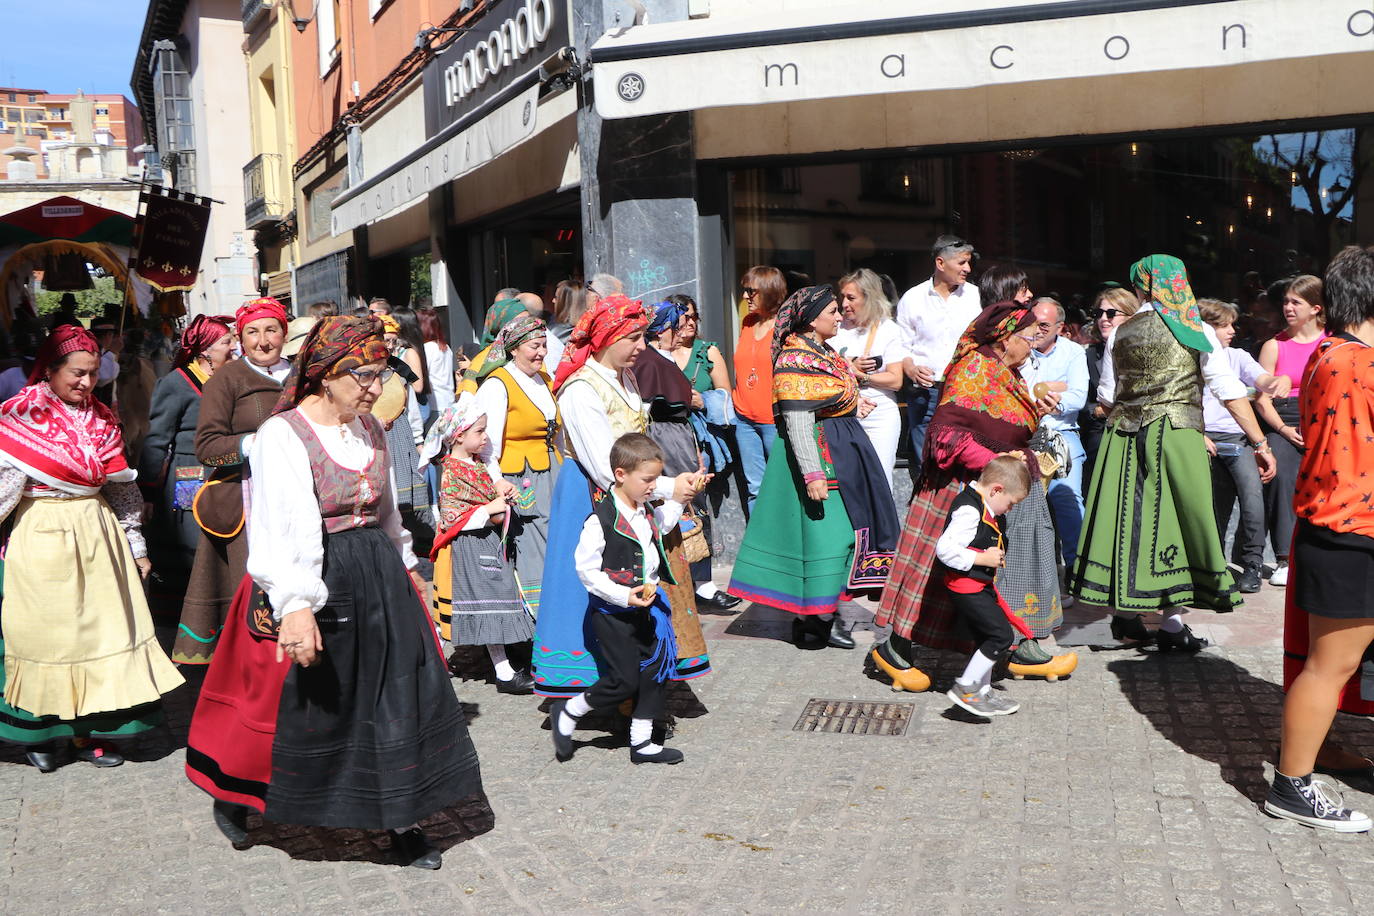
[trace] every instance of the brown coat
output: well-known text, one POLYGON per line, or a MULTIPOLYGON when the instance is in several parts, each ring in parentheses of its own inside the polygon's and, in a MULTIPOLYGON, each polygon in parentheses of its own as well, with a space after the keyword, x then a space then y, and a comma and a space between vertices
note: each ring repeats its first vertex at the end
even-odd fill
POLYGON ((203 391, 195 444, 197 459, 210 468, 236 468, 247 459, 242 450, 243 437, 256 431, 269 416, 281 393, 281 385, 256 370, 244 358, 225 364, 207 381, 203 391))

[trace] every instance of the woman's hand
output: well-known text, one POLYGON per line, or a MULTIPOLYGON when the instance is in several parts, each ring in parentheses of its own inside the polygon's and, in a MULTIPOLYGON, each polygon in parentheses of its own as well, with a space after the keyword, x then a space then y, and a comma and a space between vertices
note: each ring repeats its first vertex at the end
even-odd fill
POLYGON ((313 612, 310 608, 304 608, 284 614, 280 625, 276 658, 279 663, 285 658, 303 667, 308 667, 314 663, 323 649, 322 639, 313 612))
POLYGON ((140 576, 141 580, 146 581, 151 573, 152 569, 152 565, 149 559, 145 556, 136 558, 134 562, 140 576))
POLYGON ((872 411, 876 409, 877 405, 874 401, 865 397, 860 397, 858 401, 857 414, 860 419, 867 417, 872 411))
POLYGON ((691 395, 690 406, 694 409, 700 410, 704 408, 704 400, 700 391, 693 390, 691 395))
POLYGON ((1305 441, 1298 428, 1289 425, 1285 425, 1279 429, 1279 433, 1287 440, 1299 449, 1305 449, 1305 441))
POLYGON ((821 502, 825 501, 828 497, 829 490, 827 481, 823 480, 813 480, 806 484, 807 497, 814 501, 821 502))
POLYGON ((1292 391, 1293 380, 1287 375, 1274 376, 1270 375, 1257 381, 1256 386, 1257 390, 1274 398, 1280 399, 1289 397, 1292 391))

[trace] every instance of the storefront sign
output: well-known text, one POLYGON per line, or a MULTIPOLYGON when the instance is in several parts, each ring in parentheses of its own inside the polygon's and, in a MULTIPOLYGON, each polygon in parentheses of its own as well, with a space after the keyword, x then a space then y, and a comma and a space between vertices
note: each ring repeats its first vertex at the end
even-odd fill
POLYGON ((567 0, 498 0, 490 4, 472 29, 435 56, 425 69, 424 84, 427 126, 431 135, 457 120, 480 103, 519 78, 569 42, 569 22, 567 0))
POLYGON ((1374 10, 1359 0, 1309 0, 1299 7, 1269 0, 1075 0, 1052 3, 1005 3, 998 7, 923 14, 928 0, 883 0, 796 11, 781 28, 776 17, 740 16, 637 26, 602 37, 592 49, 598 113, 609 119, 715 107, 974 87, 996 84, 1211 67, 1374 50, 1374 10))

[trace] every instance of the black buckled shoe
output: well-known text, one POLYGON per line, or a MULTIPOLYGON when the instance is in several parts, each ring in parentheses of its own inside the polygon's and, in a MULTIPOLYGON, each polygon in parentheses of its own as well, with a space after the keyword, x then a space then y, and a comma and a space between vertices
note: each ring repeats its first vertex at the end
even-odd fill
POLYGON ((442 864, 442 852, 431 845, 420 828, 413 827, 402 831, 392 830, 393 847, 407 866, 429 870, 439 870, 442 864))
POLYGON ((1163 653, 1178 651, 1186 653, 1196 653, 1207 647, 1209 643, 1206 639, 1196 636, 1186 624, 1180 632, 1171 633, 1159 628, 1156 632, 1155 637, 1158 650, 1163 653))
POLYGON ((1110 628, 1112 637, 1119 641, 1131 643, 1147 643, 1152 640, 1152 635, 1146 628, 1140 616, 1123 617, 1114 615, 1110 619, 1110 628))
POLYGON ((213 805, 212 814, 215 825, 236 848, 246 846, 248 839, 247 821, 248 809, 243 806, 227 802, 216 800, 213 805))
POLYGON ((73 745, 74 754, 76 758, 102 768, 120 767, 126 760, 116 746, 111 743, 97 740, 91 740, 82 745, 73 745))
POLYGON ((26 750, 25 755, 28 762, 42 773, 51 773, 58 768, 55 745, 49 743, 36 745, 26 750))
POLYGON ((709 598, 704 598, 699 595, 696 596, 697 611, 705 613, 723 613, 731 611, 741 603, 742 599, 718 590, 709 598))
POLYGON ((503 694, 522 695, 532 694, 535 681, 531 674, 518 670, 510 680, 497 680, 496 685, 498 692, 503 694))
POLYGON ((675 765, 683 761, 685 755, 680 751, 674 748, 662 747, 655 753, 642 753, 641 749, 650 745, 653 742, 645 742, 631 747, 631 762, 636 765, 647 763, 675 765))

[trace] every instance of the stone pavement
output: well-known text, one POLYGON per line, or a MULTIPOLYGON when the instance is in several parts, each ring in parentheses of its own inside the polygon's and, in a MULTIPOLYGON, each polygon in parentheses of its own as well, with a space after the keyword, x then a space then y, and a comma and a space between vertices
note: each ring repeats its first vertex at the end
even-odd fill
MULTIPOLYGON (((1254 637, 1186 659, 1125 650, 1082 651, 1077 674, 1060 683, 1003 682, 1023 704, 1019 714, 981 725, 954 713, 940 693, 898 694, 863 672, 863 651, 799 651, 786 642, 787 620, 755 607, 738 616, 706 618, 716 673, 675 692, 676 736, 688 759, 678 767, 630 766, 622 734, 587 728, 572 762, 555 764, 538 698, 500 696, 485 680, 479 653, 463 653, 474 679, 456 681, 482 761, 487 796, 441 814, 427 826, 450 847, 435 874, 397 867, 377 835, 260 826, 248 851, 235 852, 210 824, 208 799, 184 780, 181 745, 193 690, 183 687, 171 704, 173 730, 131 746, 135 760, 112 771, 72 762, 48 776, 29 769, 11 748, 0 753, 0 899, 6 912, 183 912, 780 913, 1352 913, 1374 907, 1374 844, 1368 836, 1322 835, 1257 813, 1278 729, 1280 654, 1254 637), (809 698, 910 704, 907 731, 897 736, 794 731, 809 698)), ((1269 589, 1224 625, 1239 633, 1275 632, 1279 592, 1269 589)), ((1338 727, 1352 745, 1374 748, 1374 730, 1363 720, 1342 719, 1338 727)), ((945 655, 932 669, 944 687, 960 660, 945 655)), ((1374 808, 1374 796, 1342 786, 1355 807, 1374 808)))

